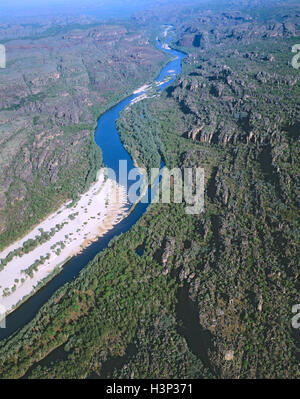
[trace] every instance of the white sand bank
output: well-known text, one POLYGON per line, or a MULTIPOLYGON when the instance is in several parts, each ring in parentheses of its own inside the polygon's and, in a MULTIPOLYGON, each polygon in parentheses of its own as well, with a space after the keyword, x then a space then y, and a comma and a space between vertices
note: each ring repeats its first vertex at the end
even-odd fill
POLYGON ((24 237, 7 248, 0 253, 0 259, 5 259, 10 252, 23 246, 24 242, 41 235, 40 228, 45 232, 49 232, 58 225, 66 224, 47 241, 39 245, 30 252, 20 257, 16 255, 0 272, 0 304, 5 306, 7 312, 11 311, 22 299, 34 293, 36 286, 57 268, 62 266, 69 258, 79 253, 93 241, 102 236, 125 216, 127 209, 127 195, 124 187, 109 179, 105 180, 103 171, 100 172, 96 183, 86 193, 82 195, 76 205, 69 208, 65 205, 57 212, 51 215, 24 237), (34 262, 48 254, 49 258, 43 264, 39 264, 31 277, 25 272, 34 262), (5 295, 6 291, 10 295, 5 295))
POLYGON ((146 85, 148 84, 144 85, 138 89, 133 92, 133 94, 137 94, 141 93, 145 91, 152 86, 150 85, 146 85))

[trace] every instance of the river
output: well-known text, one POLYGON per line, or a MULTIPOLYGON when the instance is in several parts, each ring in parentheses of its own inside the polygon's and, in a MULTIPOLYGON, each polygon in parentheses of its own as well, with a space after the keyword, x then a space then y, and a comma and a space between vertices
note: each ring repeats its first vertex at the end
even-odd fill
MULTIPOLYGON (((128 231, 140 218, 145 212, 150 204, 146 203, 139 203, 129 215, 98 240, 77 256, 73 258, 62 268, 61 272, 23 304, 7 316, 5 329, 0 329, 0 339, 7 338, 32 320, 39 310, 56 291, 60 287, 77 277, 82 269, 101 251, 106 248, 111 240, 119 235, 128 231)), ((119 160, 127 160, 128 171, 134 167, 133 160, 125 149, 120 139, 116 126, 116 122, 119 117, 120 112, 130 104, 130 102, 142 94, 138 93, 128 97, 107 111, 99 118, 95 135, 95 141, 100 146, 103 156, 103 162, 105 166, 114 170, 118 179, 119 164, 119 160)), ((162 92, 175 81, 177 76, 181 74, 181 66, 182 60, 187 56, 183 53, 169 48, 164 48, 161 43, 157 40, 157 47, 164 52, 176 57, 164 67, 155 81, 160 82, 169 77, 173 77, 159 87, 162 92)), ((167 43, 173 39, 171 37, 167 43)), ((128 189, 130 188, 130 184, 128 184, 128 189)))

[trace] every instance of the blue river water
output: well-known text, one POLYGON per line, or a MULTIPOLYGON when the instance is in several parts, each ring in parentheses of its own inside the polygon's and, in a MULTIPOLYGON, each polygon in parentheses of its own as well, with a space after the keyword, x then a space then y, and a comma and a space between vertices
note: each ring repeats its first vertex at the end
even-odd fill
MULTIPOLYGON (((97 241, 92 244, 80 254, 72 259, 62 268, 61 272, 22 305, 6 317, 6 329, 0 329, 0 339, 6 338, 31 321, 40 309, 60 287, 77 277, 82 269, 101 251, 106 248, 111 240, 115 237, 130 230, 131 227, 137 222, 147 209, 150 204, 140 202, 127 217, 117 224, 109 231, 97 241)), ((99 118, 97 128, 95 134, 95 140, 102 150, 103 158, 103 162, 105 166, 114 170, 118 180, 119 174, 119 160, 126 160, 128 169, 129 170, 134 167, 133 160, 125 149, 120 139, 116 126, 116 121, 119 117, 120 112, 130 104, 132 100, 140 95, 140 93, 131 95, 107 111, 99 118)), ((177 76, 181 74, 181 64, 186 55, 184 53, 170 49, 165 49, 159 41, 157 41, 157 47, 164 52, 176 57, 164 67, 155 81, 159 82, 172 75, 171 79, 160 86, 160 91, 163 91, 175 81, 177 76)), ((128 182, 128 189, 130 186, 130 182, 128 182)), ((169 38, 168 43, 173 39, 169 38)))

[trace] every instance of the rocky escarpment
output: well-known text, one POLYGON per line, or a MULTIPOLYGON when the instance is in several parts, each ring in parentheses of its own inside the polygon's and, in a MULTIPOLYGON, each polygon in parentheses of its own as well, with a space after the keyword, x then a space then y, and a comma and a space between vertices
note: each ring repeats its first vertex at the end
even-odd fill
MULTIPOLYGON (((190 24, 182 26, 178 43, 189 53, 184 65, 183 76, 168 89, 165 96, 123 115, 125 134, 128 120, 138 120, 141 133, 149 120, 158 121, 155 131, 149 133, 152 141, 161 140, 160 148, 167 166, 179 166, 183 169, 200 167, 205 169, 205 212, 192 218, 183 215, 175 204, 152 210, 155 227, 151 225, 145 251, 149 257, 153 256, 162 268, 162 274, 178 282, 178 329, 187 342, 190 350, 207 368, 213 375, 222 378, 251 378, 298 377, 297 334, 291 327, 291 311, 293 304, 299 302, 298 282, 297 239, 299 232, 299 201, 297 197, 299 182, 299 118, 300 112, 299 95, 299 73, 290 66, 290 52, 284 52, 287 37, 292 37, 295 33, 286 20, 299 18, 291 14, 278 24, 260 22, 239 14, 215 15, 210 17, 205 13, 190 24), (193 44, 196 33, 204 30, 203 25, 215 22, 214 33, 226 30, 220 21, 236 26, 232 35, 219 37, 220 46, 209 45, 205 51, 193 44), (205 348, 196 345, 192 332, 197 332, 205 348), (142 111, 145 116, 142 123, 138 118, 142 111)), ((137 371, 139 367, 130 360, 129 367, 137 371)), ((210 32, 211 44, 215 40, 210 32)), ((127 375, 123 367, 121 375, 127 375)))
POLYGON ((0 248, 21 234, 67 199, 76 197, 78 193, 84 191, 95 178, 96 170, 101 166, 101 155, 93 139, 96 120, 100 113, 120 96, 124 95, 129 86, 135 87, 149 78, 149 74, 154 74, 164 58, 163 54, 149 45, 149 39, 143 32, 129 26, 103 25, 95 27, 86 26, 75 29, 67 25, 56 26, 47 34, 47 29, 33 30, 34 40, 26 38, 27 29, 15 26, 15 32, 22 31, 21 40, 14 40, 12 26, 3 28, 0 32, 0 38, 6 39, 5 31, 10 38, 6 45, 7 59, 7 68, 1 71, 0 96, 0 164, 1 168, 0 185, 0 248))
POLYGON ((281 17, 282 21, 269 19, 262 23, 258 22, 251 16, 241 12, 225 12, 218 14, 209 11, 203 13, 191 23, 186 23, 178 26, 181 32, 177 44, 181 46, 198 48, 201 51, 211 47, 223 45, 225 43, 233 45, 238 44, 248 44, 254 40, 259 40, 269 38, 287 38, 296 37, 300 19, 297 13, 288 13, 281 17))

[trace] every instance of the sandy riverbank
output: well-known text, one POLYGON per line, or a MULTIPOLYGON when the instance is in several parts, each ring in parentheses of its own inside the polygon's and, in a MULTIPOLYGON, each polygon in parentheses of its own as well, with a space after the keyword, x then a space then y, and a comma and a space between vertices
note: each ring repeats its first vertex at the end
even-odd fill
POLYGON ((133 92, 133 94, 137 94, 145 92, 145 91, 151 87, 151 85, 149 84, 145 84, 147 85, 144 85, 138 89, 133 92))
POLYGON ((23 247, 24 243, 30 239, 34 240, 41 235, 41 231, 48 233, 52 230, 57 230, 53 236, 45 242, 32 249, 28 254, 24 254, 20 257, 16 256, 6 264, 0 272, 0 304, 4 306, 9 313, 24 297, 33 294, 37 285, 65 263, 71 257, 76 255, 109 230, 127 214, 127 195, 125 189, 112 180, 104 178, 104 170, 98 173, 98 179, 86 193, 82 195, 76 205, 69 207, 70 203, 66 204, 55 213, 51 215, 20 240, 10 246, 0 253, 0 259, 5 259, 10 252, 23 247), (36 270, 31 267, 36 261, 48 255, 48 259, 44 259, 43 263, 37 265, 36 270), (28 273, 30 268, 33 273, 28 273))

